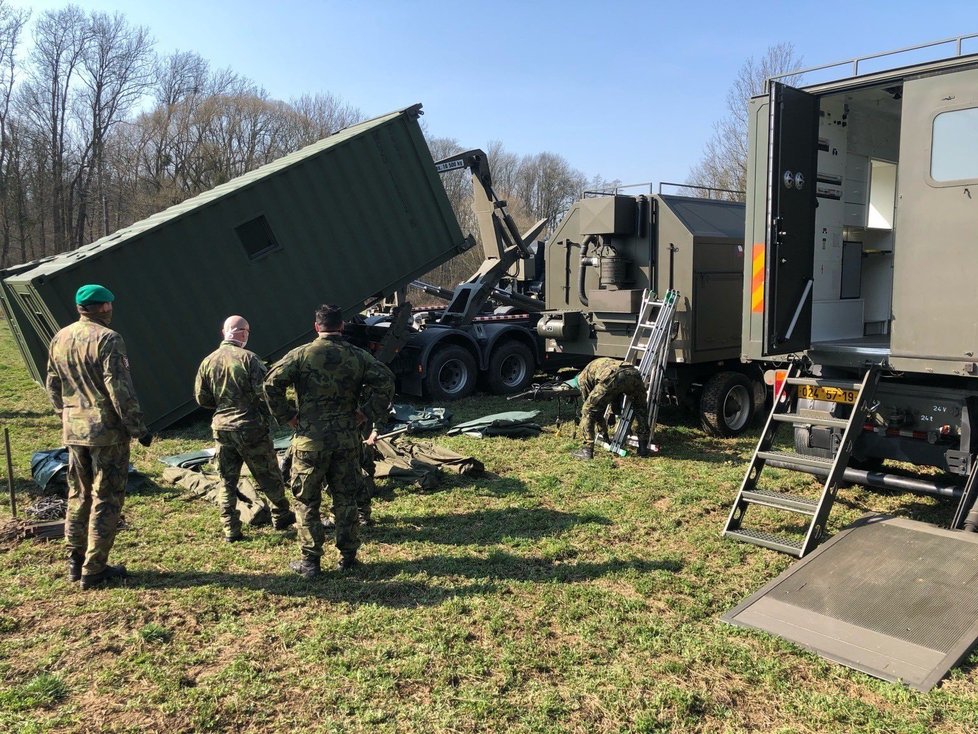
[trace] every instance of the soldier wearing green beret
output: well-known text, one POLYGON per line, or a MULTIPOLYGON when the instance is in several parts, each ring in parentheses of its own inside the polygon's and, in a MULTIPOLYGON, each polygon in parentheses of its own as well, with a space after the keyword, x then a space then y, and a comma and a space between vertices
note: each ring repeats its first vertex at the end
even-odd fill
POLYGON ((603 357, 591 361, 576 378, 583 399, 582 414, 578 430, 583 442, 582 448, 572 453, 574 457, 586 460, 592 459, 597 424, 604 422, 604 416, 608 406, 626 396, 631 399, 638 442, 638 456, 651 456, 646 386, 641 374, 635 366, 611 358, 603 357))
POLYGON ((357 428, 366 421, 374 421, 386 415, 394 390, 393 374, 367 352, 344 341, 342 311, 338 306, 324 305, 315 312, 315 326, 318 336, 314 341, 291 351, 271 368, 264 382, 265 393, 272 412, 281 423, 287 423, 297 429, 290 448, 292 465, 288 482, 296 501, 297 526, 302 559, 289 566, 308 580, 320 574, 324 531, 320 512, 323 484, 327 482, 335 523, 335 543, 341 554, 339 569, 345 571, 357 565, 357 552, 360 545, 357 496, 361 488, 360 447, 362 437, 357 428), (295 404, 285 395, 288 387, 296 389, 295 404))
POLYGON ((148 447, 152 439, 147 430, 131 379, 125 345, 121 336, 109 327, 113 312, 114 295, 102 285, 90 284, 79 288, 75 298, 80 320, 58 331, 50 343, 46 387, 49 398, 62 421, 63 439, 69 450, 68 482, 69 488, 65 533, 69 552, 69 579, 87 589, 126 575, 125 567, 108 565, 108 555, 113 545, 124 500, 130 453, 130 439, 137 438, 148 447))
POLYGON ((264 397, 262 383, 267 371, 265 365, 257 355, 245 348, 250 334, 250 324, 242 317, 234 314, 226 319, 222 328, 223 339, 219 347, 202 361, 196 376, 194 391, 196 402, 203 407, 214 410, 212 428, 218 447, 217 454, 219 471, 222 482, 218 495, 226 542, 234 542, 243 539, 240 516, 237 507, 237 487, 243 463, 247 465, 259 487, 271 502, 273 526, 277 530, 285 530, 296 521, 284 492, 284 485, 270 433, 270 413, 264 397))

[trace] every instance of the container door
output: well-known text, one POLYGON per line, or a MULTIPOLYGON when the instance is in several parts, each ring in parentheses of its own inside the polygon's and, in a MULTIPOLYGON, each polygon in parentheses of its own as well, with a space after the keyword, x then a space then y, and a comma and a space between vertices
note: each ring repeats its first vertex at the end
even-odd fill
POLYGON ((770 145, 768 179, 768 204, 769 226, 766 243, 767 291, 765 313, 764 356, 807 350, 810 342, 813 287, 817 158, 818 102, 814 96, 775 81, 770 89, 770 145))
POLYGON ((904 83, 894 250, 894 277, 892 311, 891 363, 901 369, 950 374, 975 374, 978 349, 978 288, 976 284, 978 229, 978 68, 912 79, 904 83))

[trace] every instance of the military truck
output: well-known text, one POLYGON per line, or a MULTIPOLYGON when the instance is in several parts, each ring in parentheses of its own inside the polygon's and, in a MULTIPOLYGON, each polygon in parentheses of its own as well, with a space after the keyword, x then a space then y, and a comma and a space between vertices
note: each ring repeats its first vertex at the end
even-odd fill
POLYGON ((717 436, 734 436, 747 429, 755 413, 765 402, 766 390, 760 365, 740 363, 741 309, 744 260, 744 204, 712 198, 692 196, 664 194, 662 184, 658 192, 635 196, 594 194, 574 203, 546 244, 544 293, 547 309, 537 324, 549 360, 577 358, 581 362, 600 356, 623 358, 636 327, 643 292, 646 288, 660 294, 675 288, 680 294, 666 376, 666 395, 699 413, 704 429, 717 436))
MULTIPOLYGON (((978 413, 978 257, 978 55, 962 55, 962 39, 954 39, 956 53, 945 59, 900 66, 862 74, 863 58, 851 62, 851 76, 797 88, 772 78, 768 94, 750 100, 746 236, 751 264, 744 272, 743 360, 779 360, 792 371, 777 386, 779 395, 727 526, 738 534, 743 511, 751 502, 814 515, 808 539, 799 547, 759 534, 741 539, 803 555, 820 536, 840 480, 962 498, 953 523, 962 526, 975 489, 978 413), (765 463, 825 477, 824 495, 812 506, 757 490, 756 481, 765 463), (885 460, 941 469, 951 478, 899 476, 885 460), (793 429, 793 451, 776 450, 771 441, 781 423, 793 429)), ((838 69, 818 67, 792 73, 810 75, 838 69)))

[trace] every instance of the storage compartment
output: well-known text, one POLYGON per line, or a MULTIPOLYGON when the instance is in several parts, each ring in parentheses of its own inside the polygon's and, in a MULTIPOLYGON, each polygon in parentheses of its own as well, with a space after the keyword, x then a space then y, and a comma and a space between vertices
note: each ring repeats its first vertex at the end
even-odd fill
POLYGON ((895 239, 896 201, 901 113, 900 87, 874 87, 824 96, 820 101, 818 169, 812 316, 812 343, 820 348, 831 346, 853 350, 888 350, 893 283, 893 252, 895 239))

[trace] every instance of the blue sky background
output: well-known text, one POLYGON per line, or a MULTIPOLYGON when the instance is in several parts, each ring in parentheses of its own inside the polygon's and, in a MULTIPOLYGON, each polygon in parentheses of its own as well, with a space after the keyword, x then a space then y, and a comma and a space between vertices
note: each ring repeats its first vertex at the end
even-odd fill
MULTIPOLYGON (((978 31, 978 0, 835 2, 673 2, 545 0, 510 1, 378 0, 367 2, 320 0, 86 0, 77 4, 86 9, 123 12, 132 23, 150 27, 160 53, 194 49, 218 68, 228 67, 262 85, 272 97, 285 99, 305 93, 331 92, 371 116, 422 101, 429 134, 457 138, 465 147, 483 147, 495 139, 517 155, 551 150, 585 173, 628 183, 684 180, 725 109, 726 92, 746 58, 762 55, 771 44, 791 42, 808 67, 978 31)), ((10 0, 12 5, 41 11, 66 5, 52 0, 10 0)), ((965 44, 965 51, 978 52, 977 38, 965 44)))

